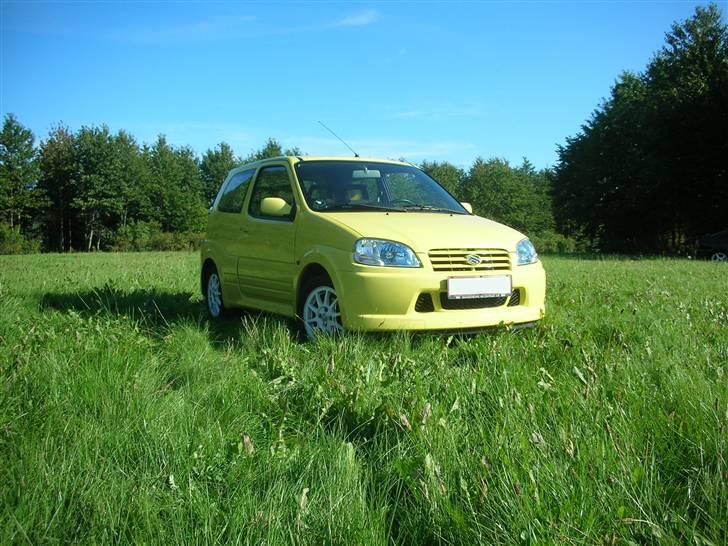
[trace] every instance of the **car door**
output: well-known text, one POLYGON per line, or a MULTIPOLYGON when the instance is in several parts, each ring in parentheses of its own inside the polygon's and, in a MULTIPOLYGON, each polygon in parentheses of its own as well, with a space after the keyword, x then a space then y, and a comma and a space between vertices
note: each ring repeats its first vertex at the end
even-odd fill
POLYGON ((272 164, 260 168, 254 182, 246 212, 243 229, 246 243, 240 247, 237 269, 240 289, 244 300, 256 307, 287 314, 294 313, 293 282, 295 271, 295 262, 294 257, 297 207, 292 186, 292 180, 287 164, 272 164), (261 205, 264 198, 275 198, 282 199, 290 209, 285 215, 270 215, 261 205))
POLYGON ((220 194, 211 208, 208 220, 208 238, 212 244, 214 257, 222 282, 225 295, 230 303, 238 300, 240 295, 238 287, 237 266, 237 260, 242 248, 247 244, 247 233, 243 228, 244 220, 243 205, 250 186, 250 182, 255 172, 255 168, 244 170, 231 175, 222 187, 220 194))

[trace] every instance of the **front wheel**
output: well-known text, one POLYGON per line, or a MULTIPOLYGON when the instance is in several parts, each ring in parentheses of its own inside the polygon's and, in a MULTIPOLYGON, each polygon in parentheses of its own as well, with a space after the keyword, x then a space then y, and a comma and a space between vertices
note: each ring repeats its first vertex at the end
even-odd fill
POLYGON ((341 315, 338 296, 330 280, 326 277, 319 276, 306 283, 305 293, 306 295, 301 310, 300 317, 307 337, 312 340, 317 334, 334 335, 342 333, 344 329, 341 320, 341 315))

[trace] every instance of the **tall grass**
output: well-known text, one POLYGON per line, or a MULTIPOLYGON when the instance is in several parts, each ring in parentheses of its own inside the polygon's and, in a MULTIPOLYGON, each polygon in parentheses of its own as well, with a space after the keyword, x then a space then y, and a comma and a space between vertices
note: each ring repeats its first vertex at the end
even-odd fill
POLYGON ((549 285, 546 319, 536 329, 514 332, 496 330, 465 338, 445 335, 357 335, 302 344, 291 337, 287 321, 249 312, 215 324, 205 318, 198 293, 198 256, 186 253, 0 256, 0 543, 83 542, 302 544, 727 543, 728 510, 727 426, 728 422, 728 269, 709 263, 672 260, 586 260, 546 258, 549 285))

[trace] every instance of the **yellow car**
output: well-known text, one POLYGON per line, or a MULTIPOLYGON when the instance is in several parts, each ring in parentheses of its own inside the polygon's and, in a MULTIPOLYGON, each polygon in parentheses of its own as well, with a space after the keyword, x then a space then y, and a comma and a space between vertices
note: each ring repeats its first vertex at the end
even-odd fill
POLYGON ((308 337, 350 330, 373 331, 396 330, 470 330, 496 325, 531 323, 544 317, 545 274, 532 243, 520 233, 501 224, 472 214, 470 204, 459 202, 429 176, 411 164, 380 159, 308 157, 279 157, 248 164, 230 172, 210 209, 206 236, 201 249, 201 286, 210 315, 217 318, 228 308, 252 308, 298 318, 308 337))

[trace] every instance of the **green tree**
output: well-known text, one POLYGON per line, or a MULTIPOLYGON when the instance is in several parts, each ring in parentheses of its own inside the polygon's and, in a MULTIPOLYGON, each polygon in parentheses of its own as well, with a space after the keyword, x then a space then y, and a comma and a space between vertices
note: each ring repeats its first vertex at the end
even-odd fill
POLYGON ((202 157, 200 164, 200 169, 201 175, 204 185, 204 194, 205 202, 209 204, 214 199, 229 171, 235 167, 237 163, 232 149, 227 143, 223 142, 213 149, 208 149, 202 157))
POLYGON ((201 231, 204 227, 207 208, 204 201, 203 182, 194 152, 188 147, 175 148, 168 144, 165 137, 160 135, 154 145, 145 151, 144 157, 148 167, 150 179, 148 189, 150 197, 145 219, 159 222, 163 231, 170 232, 201 231))
POLYGON ((32 132, 19 123, 14 114, 6 114, 0 134, 0 216, 11 228, 20 229, 21 225, 31 219, 34 213, 43 203, 43 193, 37 186, 39 174, 37 160, 37 152, 34 145, 35 140, 32 132))
POLYGON ((109 239, 121 223, 121 218, 126 207, 128 183, 124 164, 116 146, 117 142, 105 125, 101 127, 82 127, 76 136, 75 143, 76 179, 77 193, 71 204, 83 232, 84 246, 85 250, 100 249, 102 241, 109 239))
POLYGON ((66 251, 74 248, 74 229, 76 224, 70 210, 70 204, 76 196, 75 179, 76 175, 75 152, 75 138, 68 128, 62 125, 58 125, 52 129, 47 139, 41 143, 40 149, 39 162, 41 174, 39 184, 49 198, 49 203, 45 213, 46 246, 51 250, 66 251))
POLYGON ((281 144, 275 138, 268 138, 266 142, 262 148, 256 151, 251 152, 242 162, 247 163, 284 155, 281 144))
POLYGON ((420 168, 439 183, 454 196, 459 198, 460 186, 465 178, 465 174, 464 170, 448 162, 435 162, 423 161, 420 168))
POLYGON ((256 151, 251 152, 247 157, 241 160, 241 163, 247 163, 269 158, 281 156, 299 156, 303 154, 298 147, 294 147, 284 150, 281 144, 274 138, 268 138, 262 148, 256 151))
POLYGON ((514 168, 504 159, 493 158, 488 160, 477 158, 461 184, 458 197, 472 205, 476 214, 504 223, 527 234, 538 233, 554 228, 549 179, 545 172, 537 172, 529 161, 524 159, 520 167, 514 168))
POLYGON ((725 227, 728 203, 728 31, 717 6, 711 4, 706 7, 697 7, 694 16, 683 22, 674 24, 666 36, 666 44, 656 55, 642 74, 623 73, 613 87, 609 97, 595 111, 576 136, 567 139, 564 146, 559 147, 559 160, 553 176, 555 210, 559 227, 567 233, 580 231, 597 241, 602 250, 629 252, 673 252, 681 250, 699 234, 725 227))

